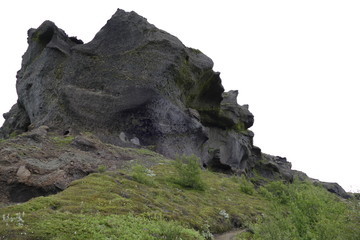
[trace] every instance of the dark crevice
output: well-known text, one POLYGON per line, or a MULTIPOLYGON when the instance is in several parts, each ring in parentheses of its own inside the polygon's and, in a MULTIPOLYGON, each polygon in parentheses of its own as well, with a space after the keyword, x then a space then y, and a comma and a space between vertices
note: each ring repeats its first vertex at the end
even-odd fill
POLYGON ((203 166, 205 167, 212 170, 212 171, 226 173, 231 173, 232 171, 231 167, 220 162, 220 158, 215 157, 212 159, 205 165, 203 166))
POLYGON ((44 46, 46 46, 51 40, 54 34, 54 28, 52 27, 48 27, 43 33, 39 34, 38 38, 38 42, 42 44, 44 46))
POLYGON ((60 191, 60 189, 52 188, 47 190, 42 188, 30 186, 28 186, 24 184, 19 183, 8 187, 10 188, 9 189, 9 193, 10 201, 16 203, 20 203, 25 202, 35 197, 43 196, 47 196, 53 194, 55 194, 60 191))
POLYGON ((26 86, 26 90, 29 90, 32 86, 33 84, 32 83, 28 83, 26 86))

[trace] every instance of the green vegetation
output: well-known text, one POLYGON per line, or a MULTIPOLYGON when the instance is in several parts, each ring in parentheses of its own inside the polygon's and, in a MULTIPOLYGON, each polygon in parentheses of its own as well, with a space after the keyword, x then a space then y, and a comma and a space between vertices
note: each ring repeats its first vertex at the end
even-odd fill
POLYGON ((38 221, 33 223, 30 232, 25 231, 24 224, 27 224, 23 219, 26 215, 22 213, 18 213, 12 216, 4 216, 6 226, 14 228, 13 235, 9 232, 4 235, 18 239, 71 239, 75 240, 92 239, 102 240, 109 239, 142 239, 146 240, 169 239, 191 239, 195 240, 203 238, 195 230, 187 229, 172 221, 158 220, 152 220, 142 217, 136 217, 132 215, 95 215, 73 214, 65 212, 66 213, 58 213, 49 221, 38 221))
POLYGON ((54 76, 55 74, 56 79, 62 79, 64 74, 64 65, 65 64, 61 63, 55 68, 54 72, 54 76))
MULTIPOLYGON (((143 168, 137 167, 117 172, 94 173, 82 179, 75 181, 64 191, 52 196, 35 198, 25 203, 0 209, 0 215, 15 217, 17 213, 24 213, 22 225, 18 225, 14 222, 7 224, 0 224, 0 236, 15 236, 21 238, 26 232, 26 239, 69 239, 68 235, 59 233, 65 232, 69 233, 80 232, 90 239, 104 239, 108 236, 117 235, 112 239, 153 239, 155 230, 148 230, 151 221, 154 227, 165 221, 172 225, 164 226, 163 230, 179 232, 180 230, 187 234, 201 234, 205 236, 210 236, 210 232, 214 233, 227 231, 236 226, 246 225, 267 208, 267 202, 263 200, 261 196, 251 196, 240 192, 239 185, 226 175, 207 171, 199 171, 200 179, 207 183, 207 187, 202 190, 182 186, 175 180, 179 178, 179 173, 174 164, 162 163, 147 169, 152 170, 146 174, 143 168), (115 226, 109 223, 109 219, 116 219, 116 226, 127 219, 129 215, 136 219, 139 226, 127 229, 134 237, 126 238, 117 231, 115 226), (140 172, 153 182, 153 184, 140 183, 136 175, 136 171, 140 172), (95 237, 88 237, 100 226, 103 230, 95 237), (85 229, 83 233, 79 229, 85 229)), ((178 235, 183 239, 193 239, 185 235, 178 235)), ((194 235, 196 239, 203 239, 198 235, 194 235)), ((197 159, 193 156, 188 159, 197 159)))
POLYGON ((147 185, 154 185, 154 181, 151 178, 157 175, 151 170, 141 165, 138 164, 132 167, 132 176, 134 180, 140 183, 147 185))
POLYGON ((74 137, 72 136, 65 136, 61 137, 57 136, 55 136, 51 138, 54 143, 59 146, 63 146, 68 145, 74 140, 74 137))
POLYGON ((176 70, 175 81, 178 86, 183 89, 187 91, 191 89, 193 86, 194 85, 193 78, 192 76, 190 67, 186 59, 184 59, 180 64, 178 69, 176 70))
POLYGON ((107 167, 104 165, 99 165, 97 169, 97 172, 102 173, 104 173, 106 171, 107 167))
POLYGON ((196 54, 202 54, 201 50, 192 48, 188 48, 188 49, 196 54))
POLYGON ((257 223, 252 225, 252 230, 255 234, 245 233, 239 236, 238 239, 272 239, 276 240, 287 239, 316 239, 320 240, 337 239, 341 240, 350 239, 359 239, 360 235, 360 207, 359 202, 355 200, 349 202, 345 202, 327 191, 308 182, 301 182, 297 180, 292 184, 285 184, 278 181, 270 183, 259 189, 259 193, 271 202, 272 206, 265 213, 263 218, 258 219, 257 223))
POLYGON ((212 239, 212 234, 228 231, 236 227, 251 229, 237 237, 239 239, 359 239, 360 234, 359 230, 360 218, 358 201, 354 200, 354 204, 340 199, 324 190, 309 183, 297 181, 288 185, 281 182, 272 182, 257 189, 244 176, 240 177, 200 170, 196 156, 179 157, 177 161, 164 161, 152 166, 135 165, 131 168, 113 172, 95 173, 74 182, 64 191, 52 196, 34 198, 26 203, 0 208, 0 235, 5 239, 145 239, 212 239))
POLYGON ((11 132, 9 136, 10 138, 14 138, 19 135, 16 131, 12 131, 14 132, 11 132))
POLYGON ((233 126, 233 129, 237 132, 242 133, 246 131, 247 130, 244 123, 241 121, 238 122, 238 123, 233 126))
POLYGON ((191 188, 199 190, 204 190, 205 186, 205 184, 202 179, 201 176, 201 169, 199 165, 199 161, 201 161, 194 155, 193 155, 186 157, 187 156, 178 157, 175 162, 174 165, 177 171, 177 175, 175 179, 175 183, 177 183, 183 187, 187 188, 191 188))
POLYGON ((242 175, 240 178, 239 182, 240 184, 240 191, 246 194, 253 195, 255 191, 254 186, 251 182, 246 179, 245 175, 242 175))

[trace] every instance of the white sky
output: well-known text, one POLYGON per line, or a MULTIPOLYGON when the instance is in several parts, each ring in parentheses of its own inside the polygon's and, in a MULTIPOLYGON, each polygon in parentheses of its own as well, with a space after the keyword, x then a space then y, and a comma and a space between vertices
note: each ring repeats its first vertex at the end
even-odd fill
POLYGON ((239 89, 238 103, 250 105, 250 109, 255 116, 255 123, 252 129, 255 133, 255 145, 259 146, 265 153, 286 157, 293 165, 293 169, 304 171, 310 176, 324 181, 337 182, 347 190, 360 191, 360 183, 358 146, 360 134, 360 116, 359 109, 360 97, 358 85, 360 77, 360 1, 283 0, 221 1, 184 0, 180 1, 138 1, 134 0, 114 1, 47 1, 39 0, 25 1, 13 0, 0 2, 0 53, 0 113, 7 112, 17 99, 15 88, 16 74, 21 65, 21 57, 27 47, 27 29, 36 28, 45 20, 52 20, 70 36, 77 36, 85 42, 89 42, 118 8, 128 11, 133 10, 158 27, 176 36, 187 46, 199 49, 215 61, 215 70, 220 72, 225 90, 239 89))

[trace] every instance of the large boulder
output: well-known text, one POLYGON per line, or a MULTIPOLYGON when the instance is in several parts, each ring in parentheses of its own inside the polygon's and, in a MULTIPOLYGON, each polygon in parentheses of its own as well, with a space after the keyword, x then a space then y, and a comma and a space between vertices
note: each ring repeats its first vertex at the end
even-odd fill
POLYGON ((0 132, 3 137, 7 137, 15 132, 19 133, 44 125, 49 126, 50 130, 62 133, 92 132, 102 140, 120 146, 141 147, 148 146, 169 157, 174 157, 180 154, 197 154, 206 165, 218 160, 232 169, 245 169, 246 162, 252 151, 252 136, 247 129, 253 125, 253 116, 248 110, 247 106, 239 106, 236 101, 237 91, 224 92, 219 73, 212 71, 213 61, 198 50, 186 47, 179 39, 159 29, 134 12, 127 13, 122 10, 118 10, 89 43, 85 44, 80 40, 68 36, 52 22, 46 21, 36 29, 29 29, 28 34, 29 47, 23 57, 22 67, 18 73, 16 87, 18 95, 18 103, 5 115, 6 121, 0 132))

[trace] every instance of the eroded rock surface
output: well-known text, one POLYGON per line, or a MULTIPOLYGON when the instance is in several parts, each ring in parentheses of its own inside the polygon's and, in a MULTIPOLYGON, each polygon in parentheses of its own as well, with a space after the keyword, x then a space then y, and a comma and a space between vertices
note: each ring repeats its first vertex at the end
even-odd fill
POLYGON ((211 59, 199 51, 184 46, 180 40, 148 23, 146 19, 133 12, 127 13, 119 9, 89 43, 85 44, 73 37, 69 37, 51 21, 45 21, 38 29, 30 29, 28 33, 29 46, 23 57, 22 68, 18 73, 16 86, 19 99, 10 112, 4 115, 6 121, 0 133, 5 137, 44 125, 49 126, 50 130, 60 133, 69 132, 92 132, 105 142, 121 146, 153 146, 159 152, 169 157, 174 157, 179 154, 195 154, 202 158, 205 165, 215 161, 219 161, 234 170, 245 170, 249 158, 252 154, 252 133, 247 130, 253 123, 253 116, 246 106, 237 105, 237 91, 224 92, 219 73, 212 71, 213 63, 211 59))

